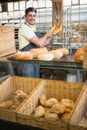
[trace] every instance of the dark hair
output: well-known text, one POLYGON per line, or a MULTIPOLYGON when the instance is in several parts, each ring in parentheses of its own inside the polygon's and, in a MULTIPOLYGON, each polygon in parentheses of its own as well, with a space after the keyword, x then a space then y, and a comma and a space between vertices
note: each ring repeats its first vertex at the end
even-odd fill
POLYGON ((35 8, 31 7, 30 7, 26 9, 25 12, 25 16, 27 16, 27 15, 30 11, 33 12, 37 13, 37 10, 35 8))

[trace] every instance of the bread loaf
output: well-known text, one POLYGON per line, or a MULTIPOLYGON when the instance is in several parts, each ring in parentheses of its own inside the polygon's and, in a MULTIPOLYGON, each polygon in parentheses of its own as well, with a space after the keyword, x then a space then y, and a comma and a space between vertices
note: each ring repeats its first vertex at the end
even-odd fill
POLYGON ((64 113, 61 118, 63 122, 64 121, 66 123, 67 123, 70 115, 69 113, 64 113))
POLYGON ((57 49, 58 50, 54 50, 48 51, 54 55, 54 59, 60 59, 63 55, 62 51, 61 51, 57 49))
POLYGON ((37 117, 41 117, 45 115, 45 108, 40 105, 41 106, 36 107, 35 111, 34 112, 34 116, 37 117))
POLYGON ((69 108, 73 108, 75 104, 73 100, 67 99, 62 99, 61 102, 63 105, 69 108))
POLYGON ((0 108, 10 108, 10 106, 15 102, 11 99, 5 101, 1 101, 0 104, 0 108))
POLYGON ((82 47, 78 49, 73 56, 74 60, 77 62, 83 62, 84 58, 84 51, 83 47, 82 47))
POLYGON ((39 99, 41 105, 45 105, 46 97, 44 94, 42 94, 39 99))
POLYGON ((69 50, 65 48, 60 48, 56 50, 60 50, 63 54, 63 56, 69 55, 69 50))
POLYGON ((47 111, 45 114, 45 119, 53 121, 60 119, 59 118, 58 114, 54 113, 50 113, 50 111, 47 111))
POLYGON ((45 61, 50 61, 54 59, 54 55, 52 53, 48 52, 46 53, 44 53, 37 55, 37 59, 45 61))
POLYGON ((16 60, 32 60, 33 58, 33 57, 32 53, 28 52, 29 51, 25 52, 20 52, 20 51, 16 53, 13 55, 13 58, 16 60))
POLYGON ((30 52, 33 54, 33 57, 37 57, 38 54, 39 56, 39 54, 48 52, 47 48, 45 47, 41 48, 34 48, 29 51, 30 52))
POLYGON ((51 98, 45 101, 45 107, 51 107, 55 104, 58 103, 57 99, 53 98, 51 98))
POLYGON ((62 30, 62 24, 58 23, 54 25, 50 30, 50 32, 51 32, 55 35, 61 32, 62 30))
POLYGON ((55 114, 60 114, 64 113, 65 109, 65 107, 62 103, 58 102, 58 103, 53 105, 50 110, 50 112, 57 113, 55 114))
POLYGON ((26 97, 27 99, 27 93, 23 92, 25 91, 20 90, 16 90, 13 94, 13 98, 15 102, 23 101, 26 97))

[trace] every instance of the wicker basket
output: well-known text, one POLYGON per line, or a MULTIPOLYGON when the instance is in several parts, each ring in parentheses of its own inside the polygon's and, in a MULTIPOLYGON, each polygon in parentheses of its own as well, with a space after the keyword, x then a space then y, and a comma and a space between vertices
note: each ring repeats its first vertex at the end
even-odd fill
MULTIPOLYGON (((42 80, 43 79, 35 78, 27 78, 15 76, 11 77, 10 77, 2 83, 0 85, 0 101, 4 101, 9 99, 9 97, 10 99, 13 93, 14 92, 19 89, 25 92, 29 95, 33 90, 42 80)), ((16 122, 16 112, 20 107, 27 99, 26 99, 21 103, 20 104, 15 110, 9 109, 1 109, 0 107, 0 119, 6 120, 9 121, 16 122)))
POLYGON ((83 130, 87 130, 87 118, 85 117, 87 112, 87 88, 86 86, 85 91, 82 91, 80 95, 80 98, 79 98, 75 108, 72 114, 72 118, 70 118, 69 123, 69 130, 78 130, 76 129, 83 130))
MULTIPOLYGON (((17 122, 21 124, 28 125, 36 127, 40 126, 39 127, 47 130, 51 129, 49 130, 67 130, 68 128, 68 123, 64 123, 63 121, 59 119, 58 121, 49 121, 44 118, 45 117, 40 118, 36 118, 33 116, 33 112, 35 108, 38 104, 38 100, 41 95, 41 94, 45 94, 46 95, 48 99, 53 97, 54 98, 59 99, 57 100, 61 100, 63 98, 68 98, 74 100, 76 103, 78 99, 81 92, 81 91, 85 89, 85 87, 83 83, 75 83, 63 81, 51 80, 46 80, 42 83, 44 84, 38 84, 40 85, 36 88, 34 89, 37 89, 33 91, 32 94, 25 104, 21 107, 20 108, 17 112, 17 122)), ((72 113, 74 109, 74 107, 70 115, 71 118, 72 113)))
POLYGON ((8 55, 16 52, 15 44, 14 31, 14 27, 12 26, 0 26, 0 57, 8 55))

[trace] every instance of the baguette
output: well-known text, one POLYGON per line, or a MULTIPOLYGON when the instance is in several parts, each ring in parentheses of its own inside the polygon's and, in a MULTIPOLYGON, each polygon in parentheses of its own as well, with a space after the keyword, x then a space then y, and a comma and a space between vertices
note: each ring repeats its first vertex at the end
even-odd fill
POLYGON ((54 27, 51 27, 50 31, 51 33, 55 31, 56 27, 56 25, 52 26, 54 27))

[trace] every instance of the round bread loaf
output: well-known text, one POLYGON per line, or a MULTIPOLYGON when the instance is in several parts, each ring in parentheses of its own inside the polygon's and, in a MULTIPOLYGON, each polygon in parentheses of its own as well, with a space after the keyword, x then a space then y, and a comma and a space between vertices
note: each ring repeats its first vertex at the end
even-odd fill
POLYGON ((48 51, 54 55, 54 59, 60 59, 63 55, 62 51, 61 51, 57 49, 58 50, 54 50, 48 51))
POLYGON ((45 105, 46 97, 44 94, 42 94, 39 99, 41 105, 45 105))
POLYGON ((69 50, 65 48, 60 48, 56 50, 60 50, 63 54, 63 56, 65 56, 69 54, 69 50))
POLYGON ((34 116, 37 117, 41 117, 45 115, 45 108, 40 105, 41 106, 36 107, 35 111, 34 112, 34 116))
POLYGON ((50 113, 50 111, 47 111, 45 114, 45 119, 54 121, 59 119, 58 114, 54 113, 50 113))
POLYGON ((46 53, 44 53, 37 55, 37 59, 46 61, 50 61, 54 59, 54 55, 52 53, 48 52, 46 53))
POLYGON ((66 123, 67 123, 70 115, 69 113, 64 113, 61 118, 63 122, 64 121, 66 123))
POLYGON ((57 113, 55 114, 60 114, 64 113, 65 109, 65 107, 62 103, 58 102, 58 103, 53 105, 50 110, 50 112, 57 113))
POLYGON ((61 102, 63 105, 69 108, 73 108, 75 104, 73 100, 67 99, 62 99, 61 102))
POLYGON ((45 106, 48 107, 52 107, 54 103, 55 104, 58 103, 57 99, 53 98, 51 98, 45 101, 45 106))

